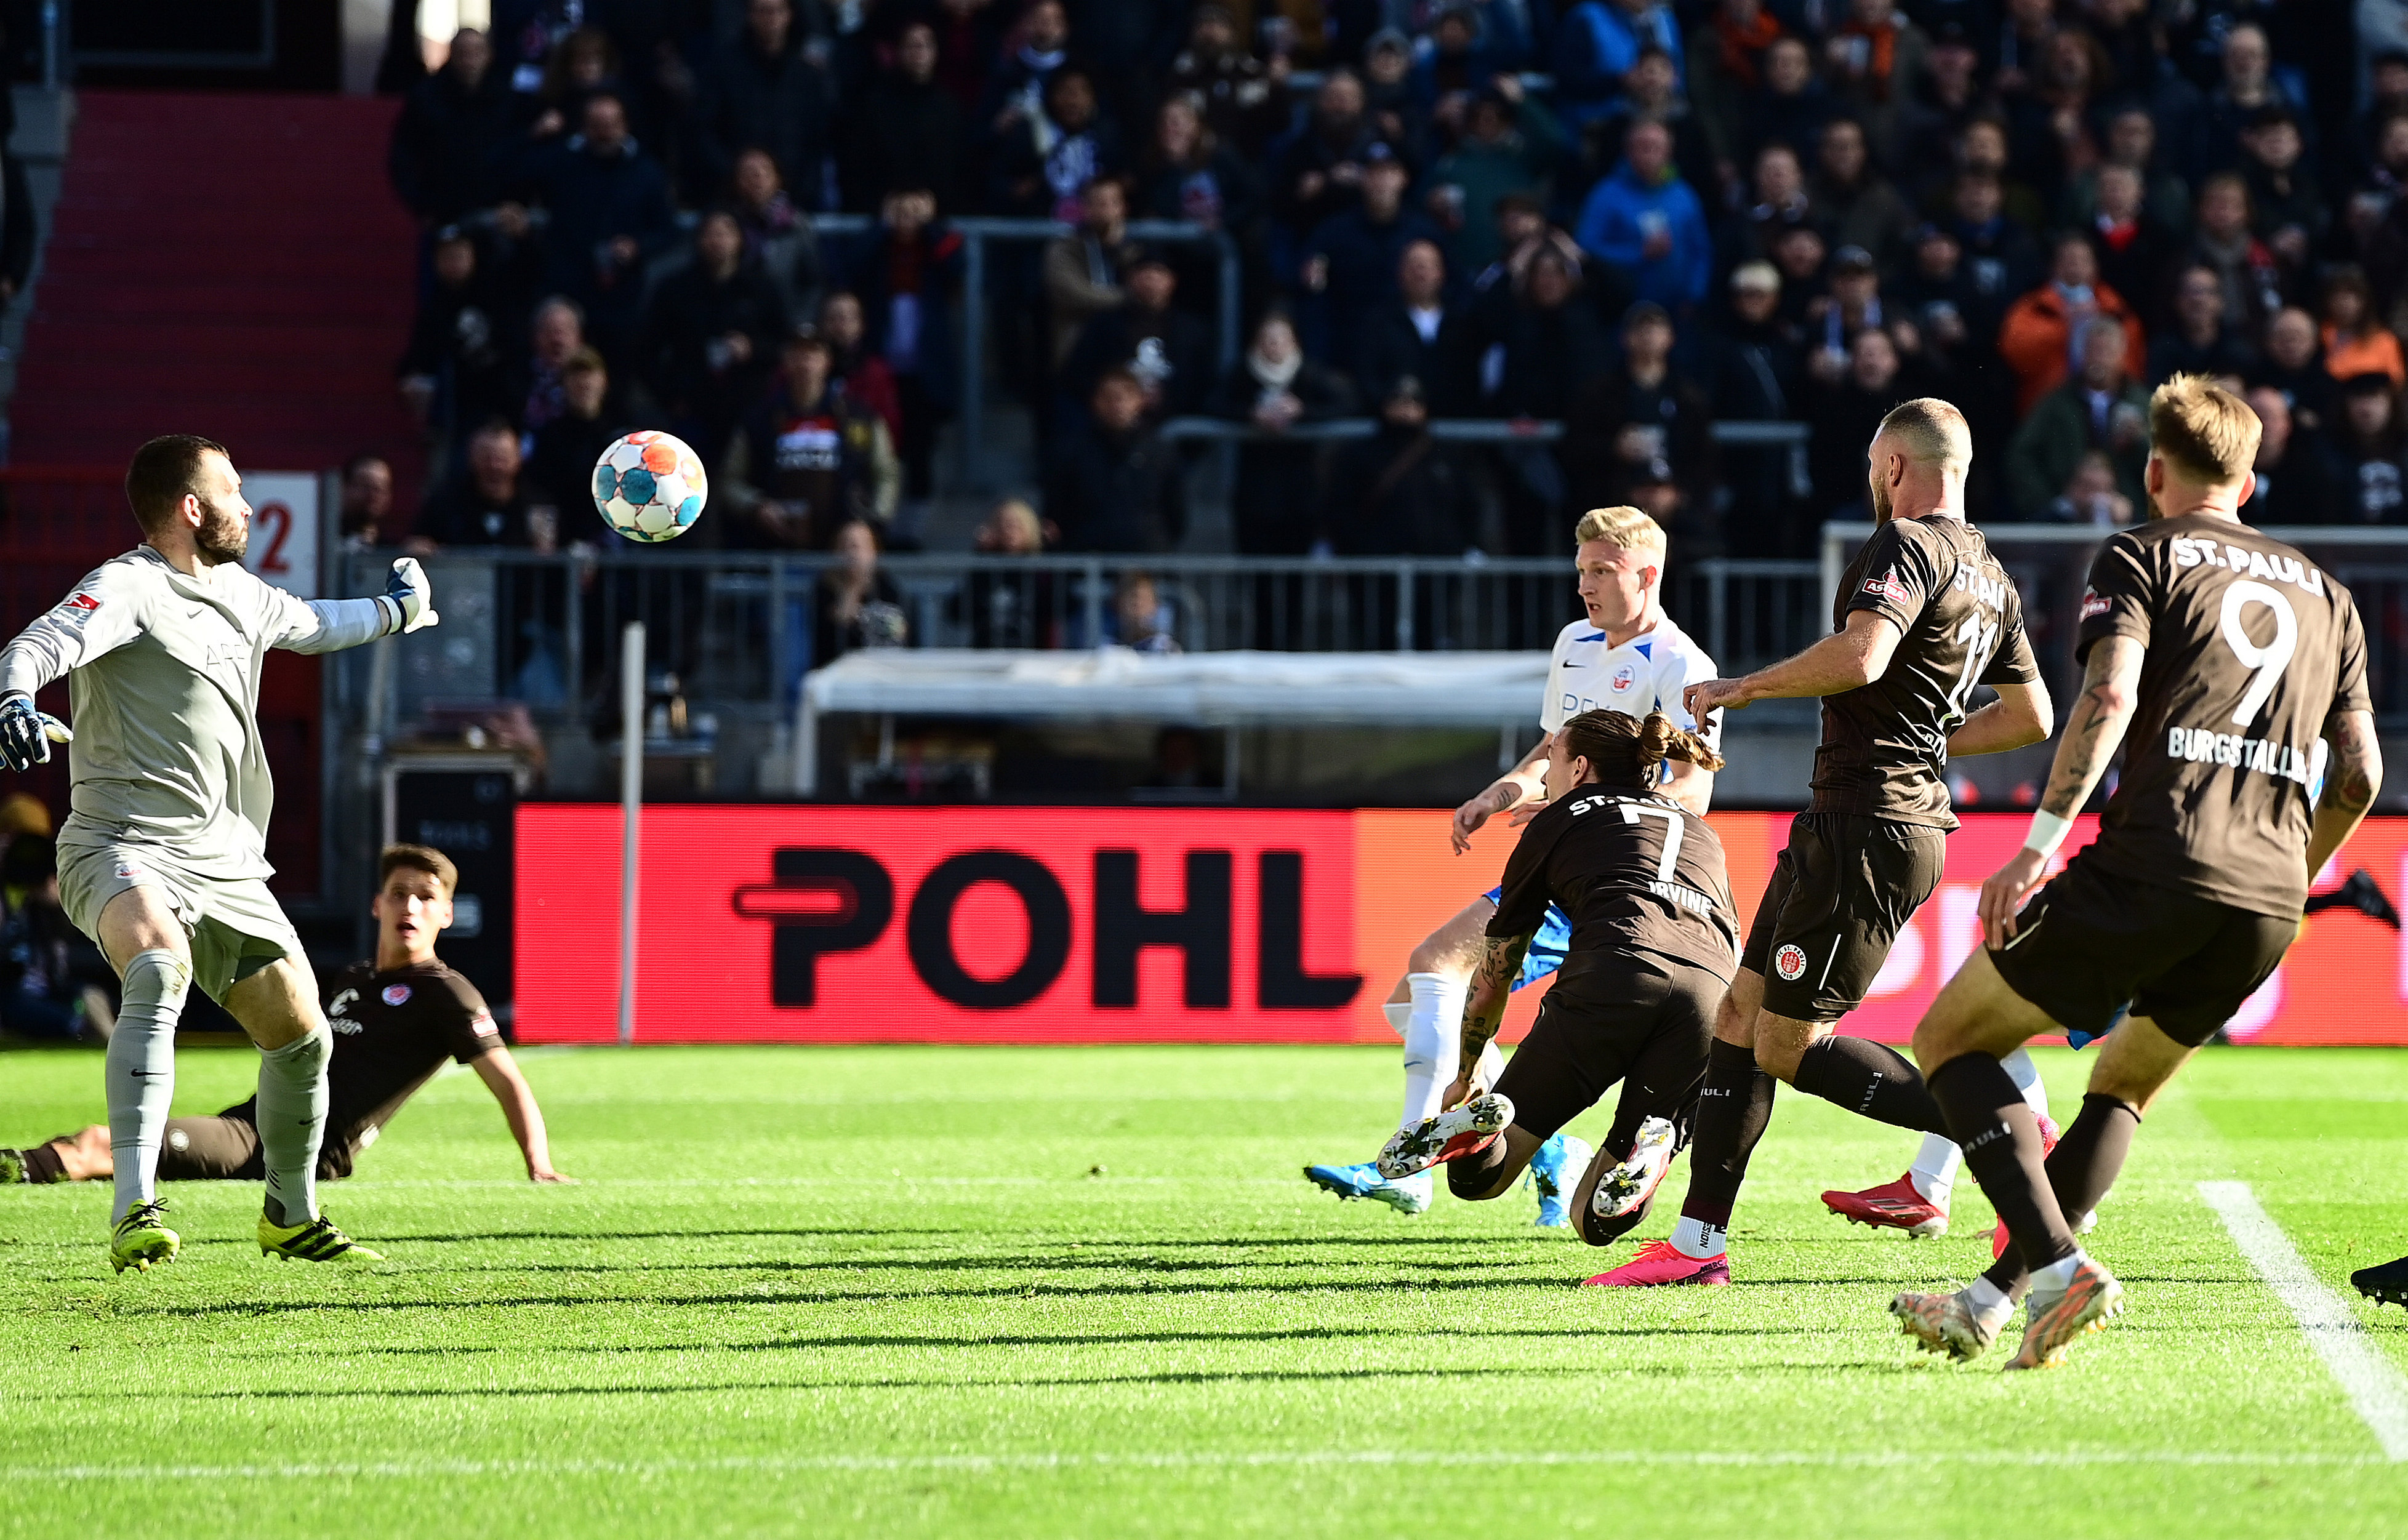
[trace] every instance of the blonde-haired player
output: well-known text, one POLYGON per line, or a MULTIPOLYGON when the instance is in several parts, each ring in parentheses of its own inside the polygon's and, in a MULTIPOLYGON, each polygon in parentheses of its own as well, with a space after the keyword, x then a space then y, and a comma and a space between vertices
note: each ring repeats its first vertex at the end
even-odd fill
MULTIPOLYGON (((1686 686, 1716 676, 1715 663, 1664 611, 1661 594, 1668 542, 1662 527, 1636 507, 1590 509, 1574 525, 1576 566, 1584 617, 1565 626, 1555 642, 1540 711, 1541 741, 1514 768, 1455 811, 1450 838, 1458 855, 1469 849, 1471 836, 1492 818, 1508 813, 1520 825, 1541 806, 1549 745, 1567 721, 1587 710, 1612 709, 1640 719, 1656 710, 1713 745, 1719 724, 1694 720, 1682 702, 1686 686)), ((1499 896, 1494 889, 1473 900, 1417 945, 1383 1010, 1404 1041, 1406 1091, 1398 1128, 1411 1129, 1439 1110, 1446 1089, 1457 1079, 1460 1033, 1470 980, 1499 896)), ((1434 1192, 1429 1173, 1389 1181, 1367 1162, 1307 1166, 1307 1179, 1344 1199, 1369 1197, 1411 1215, 1426 1209, 1434 1192)), ((1567 1225, 1570 1192, 1592 1153, 1584 1142, 1559 1132, 1532 1158, 1529 1168, 1540 1194, 1540 1225, 1567 1225)), ((1555 972, 1563 960, 1570 924, 1552 907, 1526 952, 1515 991, 1555 972)), ((1693 763, 1666 763, 1664 793, 1701 816, 1709 806, 1713 776, 1693 763)), ((1502 1062, 1491 1044, 1472 1077, 1482 1087, 1493 1083, 1502 1062)))

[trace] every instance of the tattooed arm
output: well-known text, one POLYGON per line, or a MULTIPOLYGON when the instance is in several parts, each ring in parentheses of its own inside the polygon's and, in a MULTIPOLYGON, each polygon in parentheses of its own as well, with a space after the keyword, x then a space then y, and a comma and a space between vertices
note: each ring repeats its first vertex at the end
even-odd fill
POLYGON ((1469 1098, 1481 1055, 1499 1031, 1510 993, 1535 933, 1526 933, 1511 938, 1485 937, 1482 958, 1476 965, 1462 1019, 1458 1077, 1440 1105, 1451 1107, 1469 1098))
MULTIPOLYGON (((2042 811, 2068 820, 2075 817, 2099 783, 2124 737, 2138 706, 2138 685, 2145 654, 2145 645, 2132 636, 2108 635, 2094 642, 2087 655, 2083 689, 2071 706, 2041 806, 2042 811)), ((2015 934, 2014 917, 2028 895, 2041 884, 2049 859, 2045 853, 2027 847, 1984 884, 1979 908, 1986 944, 1995 950, 2015 934)))
POLYGON ((2373 803, 2383 777, 2381 752, 2372 713, 2363 710, 2338 712, 2329 724, 2326 735, 2332 749, 2322 795, 2317 803, 2307 854, 2307 868, 2311 880, 2354 832, 2373 803))

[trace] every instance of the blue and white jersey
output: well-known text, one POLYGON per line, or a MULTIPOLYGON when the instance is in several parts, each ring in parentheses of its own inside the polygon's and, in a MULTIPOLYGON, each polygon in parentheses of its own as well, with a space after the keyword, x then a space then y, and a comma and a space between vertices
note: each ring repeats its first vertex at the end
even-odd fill
MULTIPOLYGON (((1625 644, 1614 648, 1602 631, 1584 618, 1563 628, 1555 643, 1540 720, 1542 730, 1554 734, 1572 717, 1591 709, 1612 709, 1639 719, 1658 708, 1685 731, 1700 731, 1682 703, 1684 686, 1718 677, 1717 664, 1668 616, 1625 644)), ((1718 749, 1720 719, 1699 734, 1718 749)))

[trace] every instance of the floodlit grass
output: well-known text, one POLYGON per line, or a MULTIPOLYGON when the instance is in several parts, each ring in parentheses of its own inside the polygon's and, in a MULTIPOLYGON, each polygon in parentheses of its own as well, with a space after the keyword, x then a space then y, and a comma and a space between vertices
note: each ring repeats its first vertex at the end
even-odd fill
MULTIPOLYGON (((1914 1141, 1784 1090, 1736 1223, 1733 1289, 1605 1293, 1572 1285, 1627 1255, 1532 1230, 1529 1193, 1406 1218, 1309 1190, 1302 1162, 1368 1157, 1392 1125, 1398 1078, 1393 1049, 759 1049, 530 1054, 526 1062, 574 1189, 525 1185, 496 1107, 470 1075, 433 1084, 326 1201, 334 1217, 393 1261, 350 1273, 263 1262, 247 1239, 259 1193, 239 1184, 170 1190, 184 1258, 160 1274, 112 1278, 105 1262, 106 1186, 0 1189, 0 1533, 55 1535, 770 1533, 1610 1535, 2368 1535, 2408 1533, 2408 1463, 2389 1464, 2286 1307, 2252 1271, 2195 1191, 2200 1178, 2244 1179, 2325 1281, 2408 1249, 2408 1053, 2220 1050, 2202 1058, 2152 1116, 2091 1247, 2128 1282, 2130 1313, 2056 1374, 2014 1376, 1915 1358, 1882 1308, 1895 1290, 1962 1279, 1986 1262, 1988 1207, 1967 1188, 1954 1236, 1928 1243, 1847 1227, 1820 1211, 1816 1192, 1895 1176, 1914 1141)), ((100 1117, 96 1056, 20 1052, 0 1060, 0 1142, 25 1142, 100 1117)), ((185 1054, 177 1110, 210 1111, 248 1091, 249 1054, 185 1054)), ((2392 1362, 2408 1368, 2408 1317, 2350 1299, 2392 1362)), ((2068 1119, 2086 1064, 2041 1055, 2068 1119)))

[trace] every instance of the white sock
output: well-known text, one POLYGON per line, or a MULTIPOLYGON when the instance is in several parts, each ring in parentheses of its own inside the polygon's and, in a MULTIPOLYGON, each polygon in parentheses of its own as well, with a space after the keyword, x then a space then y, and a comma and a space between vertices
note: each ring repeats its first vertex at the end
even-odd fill
POLYGON ((1484 1046, 1476 1066, 1474 1079, 1476 1083, 1493 1088, 1502 1074, 1504 1061, 1493 1038, 1484 1046))
POLYGON ((2049 1100, 2046 1086, 2027 1050, 2019 1048, 2000 1062, 2021 1093, 2028 1105, 2038 1117, 2047 1117, 2049 1109, 2049 1100))
POLYGON ((1684 1216, 1678 1221, 1670 1238, 1672 1246, 1684 1256, 1701 1260, 1723 1254, 1727 1249, 1727 1230, 1721 1227, 1707 1226, 1702 1221, 1684 1216))
POLYGON ((1956 1144, 1940 1134, 1927 1134, 1910 1168, 1909 1177, 1916 1191, 1928 1201, 1943 1209, 1948 1208, 1955 1180, 1962 1162, 1961 1151, 1956 1144))
POLYGON ((2069 1287, 2075 1270, 2087 1258, 2078 1248, 2072 1254, 2059 1262, 2033 1271, 2031 1275, 2031 1287, 2034 1293, 2061 1293, 2069 1287))
POLYGON ((1978 1276, 1965 1291, 1965 1297, 1974 1315, 1987 1325, 2000 1323, 2013 1312, 2014 1301, 1985 1276, 1978 1276))
POLYGON ((258 1101, 258 1124, 265 1173, 265 1213, 271 1221, 291 1227, 316 1218, 315 1174, 329 1103, 327 1066, 331 1057, 331 1033, 322 1024, 301 1039, 275 1049, 262 1049, 258 1101))
POLYGON ((1410 1015, 1403 1033, 1406 1090, 1398 1128, 1411 1129, 1440 1110, 1440 1100, 1456 1077, 1459 1058, 1461 1020, 1469 990, 1468 981, 1430 973, 1413 973, 1406 976, 1411 996, 1410 1015))
POLYGON ((1389 1001, 1383 1004, 1382 1010, 1392 1030, 1401 1038, 1405 1034, 1412 1010, 1411 1001, 1403 1002, 1389 1001))
POLYGON ((189 967, 172 951, 154 948, 134 955, 122 974, 122 1004, 106 1053, 105 1086, 114 1171, 113 1224, 136 1205, 155 1200, 157 1162, 173 1095, 175 1034, 190 977, 189 967))

